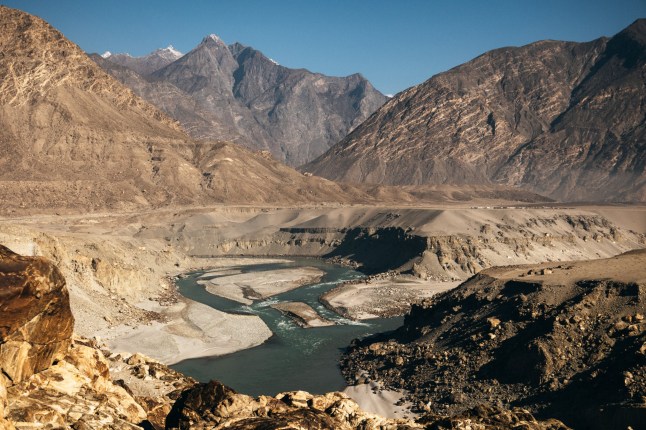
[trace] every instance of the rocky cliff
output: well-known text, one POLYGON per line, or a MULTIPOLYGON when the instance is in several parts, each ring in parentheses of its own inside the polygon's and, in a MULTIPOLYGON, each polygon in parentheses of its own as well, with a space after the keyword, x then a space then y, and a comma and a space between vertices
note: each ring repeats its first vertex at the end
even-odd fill
POLYGON ((93 54, 93 59, 107 71, 129 87, 136 93, 179 121, 193 138, 232 141, 254 149, 268 150, 279 160, 297 167, 321 154, 364 120, 388 99, 359 74, 346 77, 331 77, 301 69, 284 68, 255 49, 236 43, 227 47, 215 34, 206 37, 195 49, 171 62, 169 55, 163 55, 163 61, 152 61, 160 57, 159 52, 138 58, 122 55, 111 55, 103 58, 93 54))
POLYGON ((576 428, 642 428, 646 414, 646 307, 644 297, 646 289, 646 250, 629 252, 610 259, 578 262, 545 263, 540 265, 498 267, 483 271, 458 287, 413 308, 398 331, 359 342, 350 349, 341 365, 349 382, 364 376, 386 382, 389 386, 407 389, 420 411, 449 414, 460 413, 481 403, 505 407, 522 406, 543 417, 555 417, 576 428))
POLYGON ((604 38, 587 43, 543 41, 517 48, 503 48, 488 52, 473 60, 430 79, 397 95, 342 141, 302 170, 336 180, 379 184, 498 183, 521 187, 561 200, 612 201, 646 201, 646 130, 644 124, 646 88, 643 77, 646 66, 646 20, 639 20, 609 40, 604 38))

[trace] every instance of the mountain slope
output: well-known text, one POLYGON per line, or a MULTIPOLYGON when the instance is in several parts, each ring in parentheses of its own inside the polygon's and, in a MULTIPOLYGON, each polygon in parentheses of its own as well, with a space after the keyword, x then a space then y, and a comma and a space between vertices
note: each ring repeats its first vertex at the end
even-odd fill
POLYGON ((28 206, 39 200, 52 206, 78 205, 89 208, 108 205, 128 207, 133 205, 157 204, 163 201, 187 202, 196 198, 195 189, 201 178, 199 172, 190 169, 185 160, 174 151, 155 161, 152 154, 157 148, 180 147, 188 143, 188 139, 172 120, 136 96, 99 68, 75 45, 42 20, 19 11, 1 7, 0 12, 0 50, 3 54, 0 64, 0 121, 2 132, 0 143, 0 183, 4 206, 28 206))
POLYGON ((41 19, 16 10, 0 6, 0 197, 2 213, 49 212, 53 209, 73 212, 108 209, 129 209, 174 204, 205 204, 217 202, 290 204, 325 201, 334 202, 362 201, 364 194, 348 186, 342 187, 321 178, 307 177, 263 155, 226 143, 195 143, 167 116, 135 95, 88 58, 84 52, 41 19))
POLYGON ((337 180, 378 184, 497 183, 525 187, 554 198, 566 200, 646 201, 646 177, 644 170, 646 149, 645 118, 646 20, 640 20, 609 40, 603 38, 587 43, 544 41, 517 48, 504 48, 492 51, 397 95, 342 141, 302 170, 337 180))
POLYGON ((141 96, 178 120, 193 138, 232 141, 254 149, 268 150, 278 159, 292 165, 299 165, 321 154, 364 120, 388 99, 361 76, 329 77, 302 69, 291 69, 281 66, 258 51, 238 43, 228 46, 215 35, 209 35, 194 49, 182 57, 150 73, 144 71, 129 58, 123 58, 113 55, 103 59, 94 56, 95 61, 141 96), (113 66, 115 64, 127 67, 141 76, 135 76, 113 66))

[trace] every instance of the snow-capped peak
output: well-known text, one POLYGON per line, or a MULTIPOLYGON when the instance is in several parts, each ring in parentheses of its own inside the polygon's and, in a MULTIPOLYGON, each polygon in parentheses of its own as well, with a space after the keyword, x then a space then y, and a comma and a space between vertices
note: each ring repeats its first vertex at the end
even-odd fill
POLYGON ((167 46, 169 47, 158 49, 152 53, 161 57, 175 60, 183 56, 183 54, 179 51, 175 49, 172 45, 167 46))
POLYGON ((176 56, 181 57, 183 54, 179 51, 174 48, 173 45, 169 45, 165 50, 166 50, 172 54, 176 56))
POLYGON ((100 56, 105 59, 106 59, 112 56, 112 53, 110 51, 106 51, 100 56))
POLYGON ((224 42, 215 34, 211 34, 203 38, 201 43, 204 44, 210 42, 214 42, 219 45, 224 45, 224 42))

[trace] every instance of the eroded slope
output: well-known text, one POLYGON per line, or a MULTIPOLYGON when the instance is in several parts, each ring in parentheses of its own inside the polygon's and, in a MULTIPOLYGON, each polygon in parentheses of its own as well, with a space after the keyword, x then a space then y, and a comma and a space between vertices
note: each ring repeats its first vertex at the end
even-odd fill
POLYGON ((413 308, 401 328, 392 333, 360 342, 353 346, 344 358, 343 371, 350 382, 363 375, 386 382, 389 386, 407 389, 420 410, 455 414, 481 403, 526 407, 541 416, 556 417, 577 428, 639 428, 646 414, 646 307, 644 297, 646 282, 646 250, 627 252, 611 259, 576 262, 545 263, 540 265, 499 267, 483 271, 458 287, 413 308))

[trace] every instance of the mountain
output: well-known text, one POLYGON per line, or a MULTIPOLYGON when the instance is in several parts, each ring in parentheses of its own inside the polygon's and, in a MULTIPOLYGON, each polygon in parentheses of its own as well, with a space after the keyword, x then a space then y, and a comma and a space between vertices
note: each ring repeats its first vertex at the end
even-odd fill
POLYGON ((618 201, 646 201, 646 79, 646 19, 637 21, 611 39, 602 38, 586 43, 543 41, 524 46, 497 49, 428 80, 395 96, 366 121, 322 156, 305 166, 303 170, 335 180, 381 184, 495 183, 523 187, 559 200, 618 201))
POLYGON ((337 202, 362 201, 366 195, 348 186, 341 186, 320 178, 305 176, 261 153, 253 152, 229 143, 193 142, 173 120, 140 98, 100 68, 78 47, 40 18, 5 7, 0 7, 0 190, 1 212, 5 214, 60 211, 79 212, 108 209, 125 210, 168 205, 207 204, 216 202, 289 204, 323 201, 337 202))
POLYGON ((147 55, 139 57, 134 57, 126 53, 122 54, 113 54, 108 51, 102 55, 102 57, 108 59, 112 62, 129 68, 140 74, 146 75, 151 73, 158 69, 163 67, 171 63, 181 57, 183 54, 175 49, 171 44, 166 48, 158 49, 147 55))
POLYGON ((179 121, 194 139, 227 140, 255 149, 268 150, 278 159, 290 165, 300 165, 320 155, 358 125, 388 99, 359 74, 343 77, 331 77, 301 69, 283 67, 253 48, 236 43, 228 46, 216 35, 209 35, 195 48, 187 54, 152 71, 152 63, 148 58, 154 55, 136 58, 126 56, 108 55, 104 58, 97 55, 91 56, 97 63, 139 95, 179 121), (136 74, 127 72, 121 67, 125 67, 136 74))

